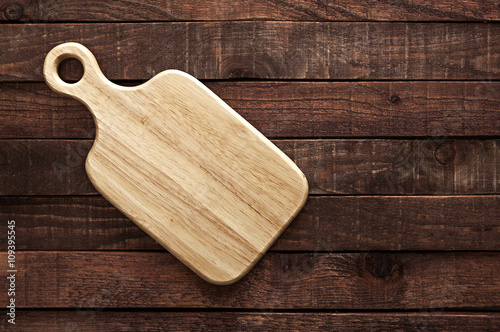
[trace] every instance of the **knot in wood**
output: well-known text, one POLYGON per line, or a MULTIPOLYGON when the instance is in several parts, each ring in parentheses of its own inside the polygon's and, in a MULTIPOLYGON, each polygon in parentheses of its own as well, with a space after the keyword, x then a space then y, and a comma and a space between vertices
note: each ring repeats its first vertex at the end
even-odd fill
POLYGON ((23 13, 23 6, 18 3, 12 3, 8 5, 7 5, 5 9, 4 10, 4 14, 7 20, 12 21, 16 21, 20 19, 22 17, 23 13))
POLYGON ((280 70, 273 70, 274 65, 273 64, 272 58, 262 55, 256 58, 242 57, 232 56, 221 63, 221 76, 231 79, 263 79, 273 77, 274 73, 280 70))
POLYGON ((394 258, 393 255, 388 254, 384 253, 370 253, 366 254, 362 254, 361 261, 362 269, 369 273, 373 277, 381 279, 387 279, 396 274, 396 272, 400 270, 401 266, 394 258))
POLYGON ((390 97, 390 98, 391 103, 398 103, 396 102, 400 101, 400 97, 396 96, 398 95, 394 95, 390 97))
POLYGON ((243 68, 239 68, 235 70, 234 70, 229 74, 229 78, 232 79, 236 79, 255 78, 262 78, 259 74, 249 69, 243 68))
POLYGON ((455 160, 456 154, 456 149, 455 144, 451 141, 447 141, 437 146, 434 152, 434 156, 436 160, 437 161, 441 164, 443 165, 447 165, 451 164, 455 160))

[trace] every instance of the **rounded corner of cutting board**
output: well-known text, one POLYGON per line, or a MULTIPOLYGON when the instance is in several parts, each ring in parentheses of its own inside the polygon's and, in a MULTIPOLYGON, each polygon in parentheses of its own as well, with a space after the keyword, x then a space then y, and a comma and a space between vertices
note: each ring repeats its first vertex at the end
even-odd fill
POLYGON ((284 228, 286 228, 289 224, 297 215, 302 209, 306 202, 309 195, 309 184, 305 175, 295 163, 289 158, 285 154, 285 156, 290 162, 300 180, 299 182, 301 186, 301 188, 299 189, 301 193, 300 202, 298 202, 297 208, 291 216, 287 223, 285 223, 284 228))
MULTIPOLYGON (((215 285, 222 286, 230 285, 235 283, 245 276, 252 268, 254 264, 252 264, 237 274, 226 278, 222 278, 210 277, 206 274, 196 271, 195 271, 201 278, 210 283, 215 285)), ((258 258, 255 263, 259 260, 258 258)))
POLYGON ((293 164, 296 169, 297 175, 301 178, 300 182, 302 186, 301 190, 302 194, 301 200, 299 201, 295 210, 290 216, 290 218, 285 222, 284 222, 282 227, 276 234, 274 238, 270 239, 266 248, 256 255, 252 261, 243 269, 237 274, 230 278, 218 279, 211 278, 207 276, 199 271, 193 269, 200 277, 209 282, 213 284, 220 285, 229 285, 234 283, 238 281, 246 275, 260 260, 269 249, 276 241, 281 235, 284 231, 295 218, 304 206, 307 200, 309 192, 309 185, 306 177, 303 173, 294 162, 293 164))
POLYGON ((299 206, 297 211, 294 216, 301 210, 305 203, 308 197, 309 191, 309 185, 306 177, 300 169, 299 170, 299 175, 301 176, 302 180, 301 184, 302 184, 303 187, 302 190, 303 195, 301 204, 299 206))

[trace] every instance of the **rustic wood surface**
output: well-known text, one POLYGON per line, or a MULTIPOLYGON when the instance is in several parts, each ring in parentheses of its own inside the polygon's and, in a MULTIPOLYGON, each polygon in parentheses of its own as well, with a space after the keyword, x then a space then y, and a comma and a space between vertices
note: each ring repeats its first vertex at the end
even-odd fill
POLYGON ((282 20, 305 21, 451 21, 500 21, 500 9, 495 0, 451 1, 438 2, 421 0, 414 1, 368 0, 359 1, 353 0, 341 0, 334 3, 324 0, 316 1, 310 0, 296 1, 250 0, 237 5, 231 0, 214 1, 210 0, 175 1, 159 0, 114 0, 103 2, 84 0, 55 0, 51 1, 35 0, 18 0, 15 5, 9 0, 0 0, 0 10, 6 12, 0 20, 20 21, 24 22, 37 21, 45 22, 74 21, 90 22, 95 21, 111 22, 130 21, 181 21, 212 20, 216 21, 227 20, 282 20))
MULTIPOLYGON (((406 309, 465 308, 473 304, 474 308, 483 309, 500 306, 498 264, 500 257, 499 252, 419 253, 267 253, 247 275, 238 282, 227 286, 208 284, 168 252, 68 252, 22 251, 17 254, 16 260, 21 277, 17 280, 16 289, 22 296, 17 299, 19 308, 234 308, 279 309, 406 309)), ((7 257, 6 253, 0 253, 1 267, 5 272, 7 257)), ((8 293, 2 291, 0 298, 5 303, 8 293)))
MULTIPOLYGON (((500 245, 500 228, 497 223, 500 218, 500 198, 495 195, 474 195, 470 196, 349 196, 328 197, 314 196, 309 198, 304 208, 270 250, 275 251, 318 251, 417 250, 496 250, 500 245), (425 215, 420 211, 425 207, 425 215)), ((20 220, 17 229, 19 239, 17 245, 20 250, 165 250, 101 196, 47 196, 41 197, 5 196, 0 198, 0 218, 20 220)))
MULTIPOLYGON (((18 296, 17 324, 14 328, 3 319, 0 329, 19 331, 116 330, 300 331, 311 330, 500 331, 500 261, 499 143, 500 131, 500 7, 496 0, 404 1, 253 0, 244 2, 201 0, 115 0, 103 2, 67 0, 0 0, 0 220, 17 220, 18 296), (197 77, 296 162, 310 182, 310 196, 303 210, 254 270, 239 282, 228 287, 210 285, 191 272, 97 193, 84 174, 84 161, 96 132, 90 113, 78 102, 52 93, 42 80, 42 62, 51 47, 67 41, 82 42, 95 54, 106 76, 123 85, 139 85, 165 69, 181 69, 197 77)), ((82 74, 82 67, 75 61, 66 61, 59 67, 62 78, 75 82, 82 74)), ((2 224, 0 234, 0 267, 4 281, 6 266, 6 224, 2 224)), ((6 304, 8 294, 0 292, 0 303, 6 304)))
MULTIPOLYGON (((500 188, 498 180, 500 176, 500 144, 498 139, 447 139, 439 137, 424 139, 357 139, 273 140, 274 144, 285 152, 299 167, 305 175, 309 183, 309 193, 326 195, 335 194, 387 195, 402 194, 436 195, 451 194, 496 194, 500 188)), ((3 155, 0 194, 7 195, 92 195, 97 193, 85 173, 85 159, 94 141, 88 140, 42 140, 0 140, 0 151, 3 155)))
MULTIPOLYGON (((500 135, 500 120, 498 116, 498 105, 500 101, 500 83, 495 81, 487 82, 431 82, 301 82, 209 81, 205 84, 267 137, 281 138, 354 137, 375 137, 386 136, 403 137, 426 136, 430 137, 500 135)), ((94 122, 89 111, 80 103, 72 99, 63 97, 53 92, 43 83, 0 83, 0 138, 12 139, 27 138, 93 138, 95 134, 94 122)))
POLYGON ((177 69, 187 72, 199 79, 228 79, 243 78, 266 79, 309 79, 430 80, 500 80, 500 25, 479 23, 428 23, 292 22, 204 22, 85 24, 11 24, 0 30, 0 49, 4 49, 0 66, 0 81, 42 81, 42 63, 47 52, 58 44, 71 41, 82 43, 89 48, 98 59, 105 76, 111 80, 124 79, 147 79, 166 69, 177 69))
POLYGON ((173 325, 182 331, 188 330, 195 331, 252 331, 256 330, 285 331, 319 331, 332 330, 346 332, 354 331, 365 332, 367 328, 376 331, 390 331, 394 330, 417 331, 425 330, 454 332, 460 330, 488 330, 500 324, 500 314, 490 312, 474 313, 464 312, 444 313, 439 310, 424 310, 406 313, 316 313, 306 312, 298 314, 294 313, 272 312, 265 310, 254 312, 216 312, 212 311, 196 312, 154 311, 127 311, 79 310, 75 312, 69 311, 50 311, 24 310, 20 313, 24 318, 16 327, 18 331, 45 331, 64 332, 74 329, 84 332, 108 330, 113 331, 142 331, 161 330, 173 325))

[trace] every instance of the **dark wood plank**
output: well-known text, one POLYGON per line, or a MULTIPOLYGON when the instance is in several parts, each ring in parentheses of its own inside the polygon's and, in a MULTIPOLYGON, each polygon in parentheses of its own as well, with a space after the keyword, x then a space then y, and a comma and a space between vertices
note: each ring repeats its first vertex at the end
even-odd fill
MULTIPOLYGON (((69 330, 76 329, 81 332, 106 331, 155 331, 160 330, 193 331, 283 331, 357 331, 361 332, 372 331, 448 331, 452 332, 463 331, 489 331, 496 332, 500 326, 500 314, 488 312, 484 313, 454 312, 450 313, 439 310, 423 310, 419 312, 397 313, 331 313, 243 312, 202 312, 114 311, 85 310, 69 311, 27 311, 23 310, 18 312, 15 330, 28 332, 39 331, 67 332, 69 330)), ((5 329, 10 328, 4 319, 1 326, 5 329)))
MULTIPOLYGON (((375 196, 310 197, 303 209, 271 249, 273 251, 312 251, 421 250, 500 250, 500 196, 436 196, 375 196)), ((17 197, 0 197, 0 220, 16 219, 17 247, 20 250, 165 250, 101 196, 52 197, 17 197)), ((0 238, 1 249, 7 247, 6 238, 0 238)))
POLYGON ((318 1, 308 0, 298 1, 252 0, 237 4, 230 0, 199 0, 185 1, 149 0, 145 1, 131 0, 92 1, 88 0, 53 0, 49 1, 39 0, 16 0, 17 6, 10 0, 0 0, 0 10, 4 11, 4 15, 0 16, 0 20, 57 22, 64 21, 88 22, 95 21, 117 22, 122 21, 138 21, 233 20, 274 20, 321 21, 480 21, 500 19, 500 9, 495 1, 474 0, 441 2, 420 0, 412 1, 370 0, 338 0, 334 2, 323 0, 318 1))
POLYGON ((111 79, 147 79, 164 70, 173 68, 185 71, 200 79, 252 78, 273 79, 323 79, 458 80, 479 80, 500 79, 500 25, 477 23, 378 23, 260 22, 229 22, 78 24, 17 24, 3 25, 0 31, 0 48, 3 52, 0 62, 0 81, 41 81, 43 60, 47 52, 56 45, 68 41, 82 42, 96 55, 105 75, 111 79))
MULTIPOLYGON (((434 136, 455 136, 500 135, 500 119, 498 107, 500 103, 500 82, 494 82, 210 82, 206 85, 217 94, 265 135, 269 137, 286 137, 309 138, 319 137, 434 136)), ((94 138, 95 128, 90 112, 81 104, 72 98, 66 98, 53 92, 43 83, 0 83, 0 138, 94 138)))
MULTIPOLYGON (((207 283, 170 254, 165 252, 19 252, 15 255, 18 274, 15 292, 21 295, 16 298, 17 308, 182 308, 189 307, 193 308, 326 309, 373 309, 458 308, 488 308, 500 306, 500 253, 481 252, 439 253, 348 253, 342 254, 320 253, 300 254, 268 253, 241 281, 229 286, 218 286, 207 283)), ((1 274, 5 281, 7 256, 5 252, 0 254, 1 274)), ((6 304, 7 292, 1 292, 0 300, 6 304)))
MULTIPOLYGON (((500 144, 498 139, 447 139, 437 138, 408 140, 398 139, 340 139, 318 140, 273 140, 275 144, 294 160, 308 178, 311 194, 381 194, 385 195, 404 194, 430 194, 437 195, 460 194, 498 194, 500 174, 500 144)), ((92 140, 0 140, 0 195, 81 195, 96 194, 85 172, 84 165, 85 159, 92 144, 92 140)))

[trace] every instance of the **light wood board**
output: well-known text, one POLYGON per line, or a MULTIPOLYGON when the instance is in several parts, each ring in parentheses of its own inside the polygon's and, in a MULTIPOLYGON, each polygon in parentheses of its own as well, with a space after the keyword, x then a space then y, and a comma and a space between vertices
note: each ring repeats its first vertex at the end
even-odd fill
POLYGON ((215 284, 230 284, 245 275, 277 238, 303 206, 307 197, 308 185, 305 177, 296 165, 281 151, 218 97, 195 78, 181 71, 169 70, 160 73, 144 84, 134 87, 123 87, 110 82, 102 73, 93 54, 81 44, 67 42, 52 49, 44 61, 44 76, 47 83, 54 91, 74 98, 85 104, 93 115, 97 130, 96 139, 86 161, 87 174, 98 191, 158 242, 204 279, 215 284), (65 83, 58 75, 58 65, 66 58, 77 58, 84 66, 84 75, 77 83, 65 83))

